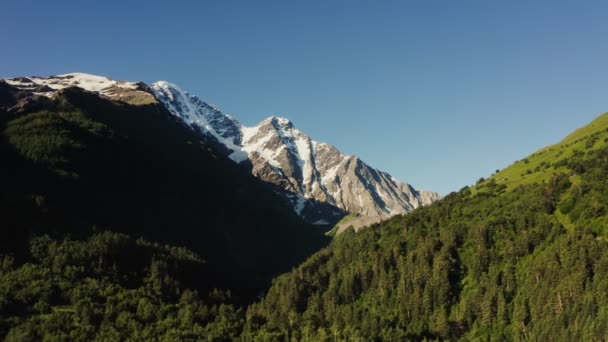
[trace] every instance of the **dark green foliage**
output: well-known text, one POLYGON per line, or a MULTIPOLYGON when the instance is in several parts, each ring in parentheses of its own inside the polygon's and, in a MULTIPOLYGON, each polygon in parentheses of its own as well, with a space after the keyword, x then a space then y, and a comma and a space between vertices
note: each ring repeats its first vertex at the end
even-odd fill
POLYGON ((0 103, 0 297, 0 340, 6 335, 8 340, 124 340, 130 338, 141 340, 202 340, 228 340, 240 333, 242 316, 239 308, 250 302, 268 286, 272 277, 289 269, 326 244, 328 238, 322 232, 302 222, 271 189, 226 158, 214 153, 197 134, 177 120, 160 105, 134 106, 106 100, 76 88, 67 88, 53 102, 40 97, 10 111, 2 110, 15 104, 0 103), (162 241, 161 246, 145 241, 162 241))
POLYGON ((201 285, 192 283, 190 273, 205 273, 205 263, 196 255, 187 249, 153 244, 141 239, 136 240, 126 235, 104 232, 82 241, 68 239, 55 240, 46 235, 33 238, 30 243, 31 261, 18 266, 4 256, 0 276, 0 336, 6 336, 6 341, 30 341, 53 340, 79 341, 106 340, 160 340, 223 341, 239 335, 241 331, 243 316, 240 309, 231 304, 230 294, 215 290, 202 298, 188 286, 201 285))
POLYGON ((472 197, 467 188, 452 194, 435 204, 373 226, 356 233, 345 233, 289 274, 277 278, 265 298, 248 309, 245 336, 250 338, 276 335, 303 341, 335 340, 348 341, 446 339, 479 340, 533 340, 546 341, 601 340, 608 335, 608 229, 606 204, 608 200, 608 165, 603 157, 608 149, 577 155, 569 161, 569 174, 555 176, 548 182, 526 185, 509 192, 490 180, 472 197))

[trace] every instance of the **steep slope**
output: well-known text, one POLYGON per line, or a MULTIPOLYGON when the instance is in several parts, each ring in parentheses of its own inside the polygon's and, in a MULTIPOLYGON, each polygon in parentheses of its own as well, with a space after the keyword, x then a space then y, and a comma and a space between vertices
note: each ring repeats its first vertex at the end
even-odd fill
MULTIPOLYGON (((218 154, 194 132, 172 115, 149 93, 151 100, 144 104, 133 105, 125 102, 103 85, 92 88, 93 92, 69 85, 39 95, 39 88, 0 81, 0 209, 0 253, 14 255, 20 263, 29 258, 28 243, 34 235, 50 234, 61 239, 68 234, 77 238, 85 238, 97 232, 108 230, 189 248, 206 260, 205 273, 189 275, 192 279, 205 280, 207 290, 218 288, 229 290, 245 301, 249 300, 265 287, 273 276, 288 269, 326 243, 323 232, 301 221, 284 202, 265 185, 228 159, 218 154)), ((117 85, 106 79, 112 88, 117 85)))
POLYGON ((487 180, 478 185, 482 186, 490 182, 494 182, 512 188, 524 184, 528 184, 549 179, 556 173, 561 174, 569 171, 565 166, 570 158, 594 149, 600 149, 606 147, 608 135, 605 130, 608 128, 608 114, 603 114, 584 127, 578 129, 556 144, 545 147, 541 149, 529 156, 518 161, 495 174, 487 180))
POLYGON ((334 224, 347 213, 356 213, 367 217, 380 219, 407 212, 438 199, 438 194, 431 192, 415 190, 410 184, 400 182, 388 174, 373 168, 363 162, 357 156, 345 156, 333 146, 312 140, 308 135, 296 129, 288 119, 272 116, 253 127, 245 127, 232 117, 224 114, 216 108, 189 94, 173 84, 162 81, 152 85, 151 89, 173 114, 181 118, 206 137, 234 161, 248 166, 253 175, 275 186, 291 203, 296 213, 310 222, 321 224, 334 224))
POLYGON ((519 162, 472 189, 465 188, 431 205, 377 224, 356 234, 345 233, 293 271, 276 279, 263 301, 248 308, 245 339, 262 339, 316 341, 329 339, 354 341, 449 340, 583 341, 602 340, 608 335, 608 194, 608 113, 545 152, 528 157, 528 165, 544 165, 537 170, 513 183, 505 176, 525 162, 519 162))

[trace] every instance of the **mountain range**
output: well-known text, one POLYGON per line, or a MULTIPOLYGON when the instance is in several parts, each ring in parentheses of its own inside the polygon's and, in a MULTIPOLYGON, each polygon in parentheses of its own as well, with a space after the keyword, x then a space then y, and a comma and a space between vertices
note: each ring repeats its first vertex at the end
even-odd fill
POLYGON ((49 97, 57 90, 72 86, 98 93, 104 97, 133 104, 153 103, 157 98, 169 111, 198 133, 216 149, 247 169, 255 176, 269 184, 289 202, 296 213, 308 222, 321 225, 333 225, 349 214, 358 215, 361 222, 371 223, 398 214, 406 213, 420 206, 429 204, 441 197, 435 192, 417 190, 413 186, 397 180, 389 174, 371 167, 356 156, 346 156, 332 145, 314 140, 296 128, 288 119, 272 116, 253 127, 245 127, 230 115, 223 114, 220 110, 183 90, 179 86, 163 81, 155 82, 149 87, 140 82, 115 81, 110 78, 80 73, 74 73, 47 77, 23 77, 5 80, 8 84, 33 93, 49 97))

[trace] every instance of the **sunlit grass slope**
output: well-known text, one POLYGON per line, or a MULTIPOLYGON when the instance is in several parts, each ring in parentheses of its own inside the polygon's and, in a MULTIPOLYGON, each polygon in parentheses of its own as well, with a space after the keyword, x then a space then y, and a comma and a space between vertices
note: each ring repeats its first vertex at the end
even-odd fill
POLYGON ((598 150, 604 148, 608 145, 608 112, 600 116, 587 125, 576 130, 565 138, 559 143, 542 148, 531 155, 523 159, 516 162, 485 180, 478 183, 474 190, 483 191, 482 188, 489 183, 494 182, 501 185, 505 185, 509 190, 521 185, 549 180, 555 174, 561 174, 567 171, 565 164, 566 160, 578 154, 587 152, 591 150, 598 150))

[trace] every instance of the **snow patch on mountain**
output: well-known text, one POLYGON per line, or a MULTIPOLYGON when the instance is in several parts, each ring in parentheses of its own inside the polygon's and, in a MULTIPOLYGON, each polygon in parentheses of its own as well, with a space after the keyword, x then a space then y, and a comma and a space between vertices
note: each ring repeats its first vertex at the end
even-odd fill
POLYGON ((53 90, 58 90, 73 86, 79 87, 88 91, 102 93, 109 88, 114 86, 122 88, 136 90, 138 85, 134 82, 116 81, 106 77, 99 76, 83 73, 70 73, 48 77, 23 77, 12 79, 5 79, 6 82, 11 85, 25 88, 39 86, 47 86, 53 90))
POLYGON ((146 90, 143 83, 123 81, 117 81, 107 77, 100 76, 83 73, 70 73, 46 77, 41 77, 37 76, 2 79, 7 83, 22 90, 31 91, 33 94, 52 98, 57 91, 70 87, 77 87, 92 92, 97 93, 104 97, 125 102, 135 102, 138 104, 149 103, 155 100, 146 90))

